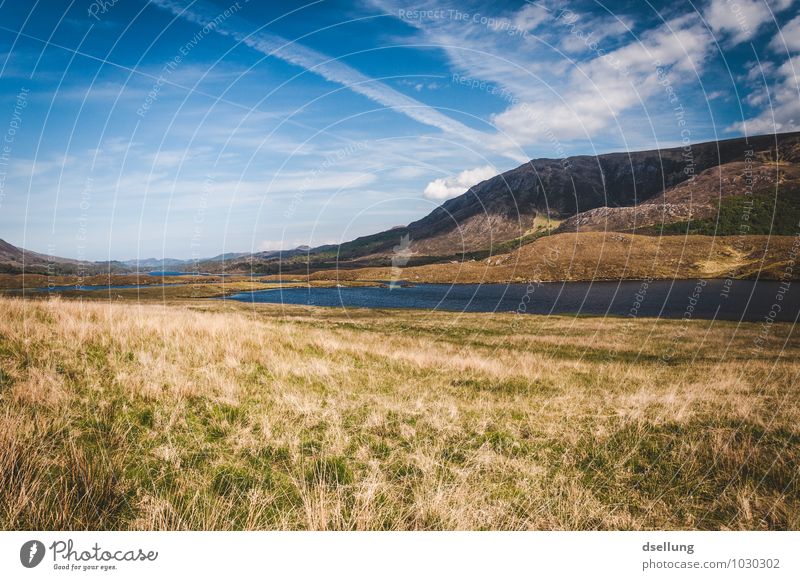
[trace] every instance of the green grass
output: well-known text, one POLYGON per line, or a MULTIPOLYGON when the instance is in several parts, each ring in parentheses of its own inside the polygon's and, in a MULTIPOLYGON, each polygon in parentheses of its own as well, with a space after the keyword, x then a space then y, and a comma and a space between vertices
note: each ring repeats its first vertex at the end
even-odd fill
POLYGON ((766 349, 754 350, 759 324, 692 321, 680 344, 672 342, 681 321, 572 318, 474 314, 351 311, 196 302, 170 306, 0 299, 0 529, 21 529, 797 529, 800 525, 800 411, 796 403, 800 381, 800 344, 787 325, 774 323, 766 349), (676 349, 669 366, 659 360, 666 349, 676 349))

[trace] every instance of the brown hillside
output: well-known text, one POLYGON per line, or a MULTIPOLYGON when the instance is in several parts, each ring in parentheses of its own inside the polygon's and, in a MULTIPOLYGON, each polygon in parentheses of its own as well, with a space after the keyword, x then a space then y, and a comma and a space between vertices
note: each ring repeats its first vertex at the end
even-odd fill
MULTIPOLYGON (((738 236, 720 237, 698 236, 648 236, 609 232, 598 233, 559 233, 542 238, 513 252, 479 261, 427 265, 396 270, 389 268, 367 268, 316 272, 308 276, 288 276, 283 279, 302 280, 381 280, 400 279, 412 282, 450 283, 558 281, 641 279, 752 278, 780 279, 786 271, 790 277, 794 274, 787 268, 793 246, 795 252, 800 251, 796 238, 785 236, 738 236)), ((267 278, 278 281, 278 275, 267 278)))

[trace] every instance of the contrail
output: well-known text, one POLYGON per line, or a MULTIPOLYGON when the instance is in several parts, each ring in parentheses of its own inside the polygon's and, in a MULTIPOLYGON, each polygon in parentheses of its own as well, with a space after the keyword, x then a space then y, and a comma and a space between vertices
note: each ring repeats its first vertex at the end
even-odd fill
MULTIPOLYGON (((243 31, 247 28, 235 23, 239 18, 233 15, 221 21, 217 9, 202 2, 184 2, 173 0, 153 0, 154 4, 187 20, 204 26, 213 25, 216 32, 230 37, 265 55, 275 57, 313 73, 327 80, 344 86, 352 91, 421 123, 439 129, 453 137, 486 147, 495 137, 470 128, 427 105, 403 94, 383 83, 375 80, 353 68, 320 52, 271 33, 261 32, 250 34, 243 31)), ((528 160, 522 156, 506 151, 499 152, 515 161, 528 160)))

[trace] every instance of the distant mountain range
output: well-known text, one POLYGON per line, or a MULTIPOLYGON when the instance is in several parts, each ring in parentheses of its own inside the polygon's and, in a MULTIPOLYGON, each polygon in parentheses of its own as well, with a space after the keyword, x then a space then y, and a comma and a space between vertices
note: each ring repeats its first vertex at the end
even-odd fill
POLYGON ((239 265, 245 261, 266 262, 282 258, 288 258, 308 253, 310 248, 305 246, 283 251, 278 250, 253 253, 242 252, 220 254, 216 256, 199 260, 190 259, 156 258, 148 258, 119 261, 82 261, 38 253, 18 247, 0 239, 0 273, 17 274, 24 272, 32 274, 55 275, 93 275, 105 273, 129 273, 158 271, 199 272, 220 272, 226 263, 235 262, 239 265))
MULTIPOLYGON (((147 259, 118 262, 81 262, 24 251, 25 272, 68 274, 83 270, 88 273, 162 270, 272 273, 391 265, 402 247, 403 265, 411 266, 504 254, 549 234, 609 231, 650 234, 794 234, 800 214, 800 132, 723 140, 667 149, 550 159, 536 159, 478 184, 413 223, 336 245, 252 253, 228 253, 202 260, 147 259), (740 218, 747 209, 747 224, 740 218)), ((23 270, 23 250, 0 240, 0 271, 15 273, 23 270)))

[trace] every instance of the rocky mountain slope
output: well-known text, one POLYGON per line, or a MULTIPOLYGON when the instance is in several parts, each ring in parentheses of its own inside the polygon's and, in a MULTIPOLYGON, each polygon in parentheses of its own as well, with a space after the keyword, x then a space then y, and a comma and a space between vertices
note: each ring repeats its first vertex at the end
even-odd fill
POLYGON ((578 232, 611 231, 629 232, 692 220, 715 218, 721 203, 729 197, 768 194, 779 195, 800 184, 800 164, 784 160, 779 162, 772 161, 732 162, 703 171, 694 178, 667 189, 660 195, 635 206, 621 207, 600 207, 576 214, 561 223, 556 232, 578 232))
POLYGON ((340 245, 315 248, 307 254, 288 259, 249 260, 230 264, 234 271, 247 269, 268 273, 347 267, 383 266, 389 264, 397 246, 406 237, 409 242, 410 265, 420 265, 434 261, 445 262, 478 252, 502 253, 536 239, 542 232, 533 225, 566 219, 558 231, 633 230, 640 227, 679 222, 713 215, 719 198, 740 192, 745 164, 753 167, 754 187, 766 187, 781 179, 795 177, 800 156, 800 133, 785 133, 694 144, 690 147, 570 157, 565 159, 535 159, 517 168, 475 185, 462 195, 447 201, 423 218, 405 226, 362 237, 340 245))
MULTIPOLYGON (((630 206, 651 200, 666 191, 673 192, 666 202, 679 197, 682 190, 676 186, 712 168, 733 163, 744 163, 750 150, 754 163, 765 164, 764 171, 769 172, 769 162, 779 159, 796 164, 800 159, 800 132, 694 144, 689 148, 680 148, 571 157, 564 159, 537 159, 476 185, 460 196, 447 201, 427 216, 404 227, 360 238, 339 247, 340 257, 347 259, 362 255, 389 253, 402 236, 409 235, 412 253, 419 255, 450 255, 484 249, 527 234, 537 214, 564 219, 595 208, 630 206)), ((710 182, 714 176, 705 176, 710 182)))

